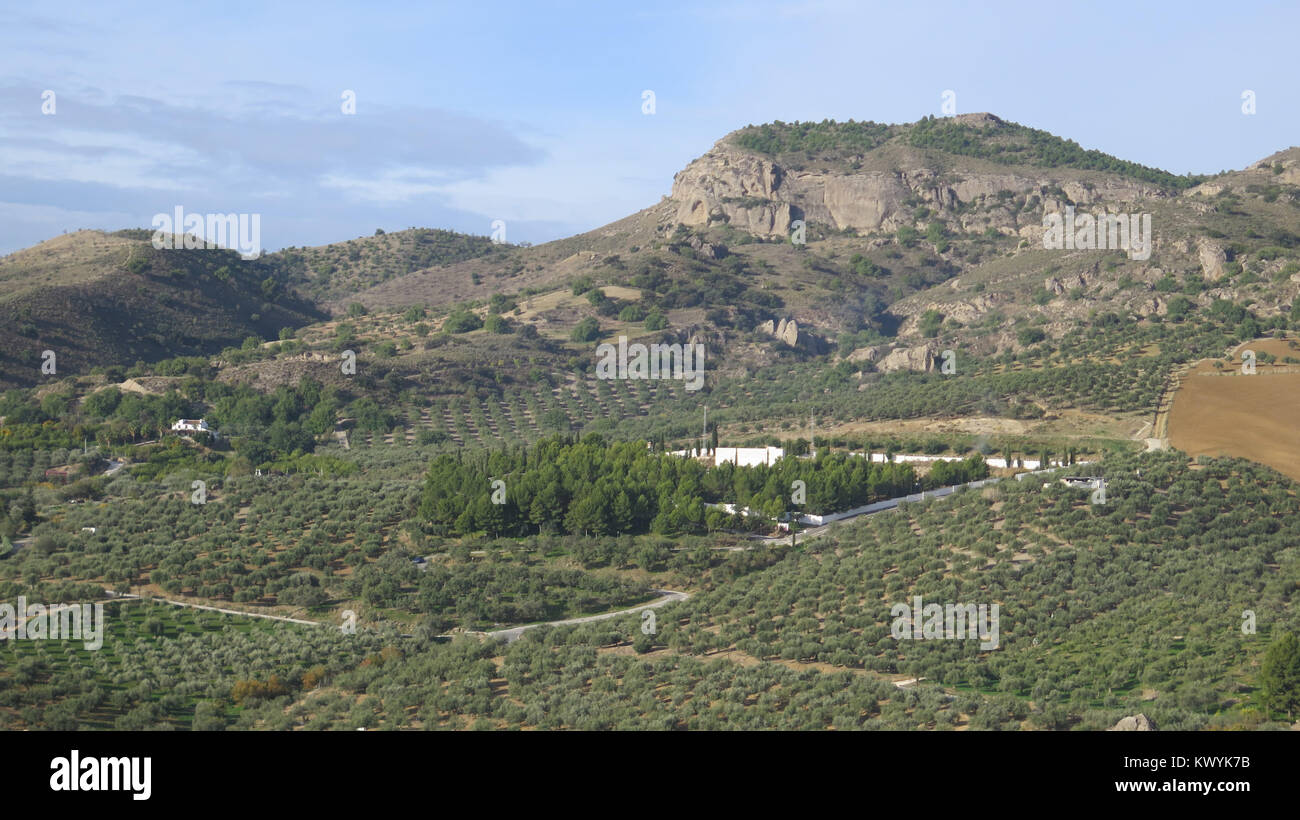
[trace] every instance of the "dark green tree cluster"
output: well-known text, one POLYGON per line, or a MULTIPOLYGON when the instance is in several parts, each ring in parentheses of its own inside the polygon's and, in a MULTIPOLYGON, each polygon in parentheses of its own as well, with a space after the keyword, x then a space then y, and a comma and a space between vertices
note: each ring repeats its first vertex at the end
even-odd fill
MULTIPOLYGON (((646 329, 657 330, 667 326, 663 314, 670 310, 707 306, 727 306, 726 315, 719 317, 723 326, 737 326, 746 331, 771 315, 785 304, 778 295, 754 286, 752 272, 743 256, 730 255, 717 262, 694 259, 671 263, 658 257, 640 261, 631 273, 628 283, 642 291, 642 301, 646 307, 646 329), (674 265, 684 266, 687 276, 669 275, 674 265)), ((679 251, 689 250, 689 246, 680 246, 679 251)))
POLYGON ((1058 168, 1064 167, 1106 172, 1175 189, 1188 188, 1203 181, 1208 177, 1187 175, 1181 176, 1120 159, 1096 150, 1085 150, 1072 140, 1066 140, 1044 131, 1008 122, 992 127, 983 128, 932 117, 914 123, 906 138, 913 146, 940 150, 949 153, 984 158, 998 163, 1058 168))
POLYGON ((1300 709, 1300 638, 1289 632, 1281 635, 1271 644, 1264 656, 1259 676, 1262 697, 1267 709, 1287 714, 1288 721, 1293 720, 1300 709))
POLYGON ((689 459, 661 457, 650 453, 643 442, 607 443, 594 433, 581 441, 560 437, 542 440, 530 448, 489 452, 470 457, 461 454, 438 456, 430 466, 420 506, 421 517, 438 532, 457 534, 485 531, 494 535, 557 532, 599 535, 653 531, 658 533, 699 532, 704 526, 703 491, 699 484, 705 470, 699 463, 689 459))
POLYGON ((919 483, 913 467, 892 463, 872 463, 866 458, 839 452, 819 454, 816 459, 782 458, 772 465, 740 467, 724 463, 706 474, 703 483, 710 500, 734 501, 739 507, 747 506, 770 517, 791 511, 819 514, 842 511, 884 499, 902 496, 915 491, 919 483), (793 500, 794 481, 803 481, 807 500, 797 505, 793 500))
POLYGON ((819 122, 802 122, 786 123, 779 121, 758 126, 749 125, 735 134, 733 142, 743 148, 772 156, 795 152, 835 152, 864 153, 877 147, 890 138, 894 130, 894 126, 868 121, 859 122, 851 120, 844 122, 825 120, 819 122))
POLYGON ((655 455, 642 442, 607 443, 592 433, 580 442, 563 438, 546 439, 531 447, 465 456, 461 454, 439 456, 430 466, 420 507, 421 517, 438 533, 461 535, 476 532, 519 535, 542 532, 605 535, 652 532, 671 534, 723 528, 725 515, 714 511, 705 515, 704 504, 728 502, 773 518, 791 510, 815 513, 834 512, 913 492, 918 488, 959 483, 987 476, 987 467, 977 455, 965 461, 937 463, 924 483, 910 466, 874 462, 844 453, 823 454, 815 459, 784 458, 771 465, 739 467, 725 462, 710 470, 693 459, 655 455), (796 501, 795 481, 803 481, 803 501, 796 501))

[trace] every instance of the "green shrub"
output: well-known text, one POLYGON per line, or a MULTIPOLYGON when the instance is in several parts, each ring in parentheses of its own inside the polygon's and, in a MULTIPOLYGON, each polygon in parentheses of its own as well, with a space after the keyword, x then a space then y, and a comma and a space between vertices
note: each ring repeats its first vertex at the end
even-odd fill
POLYGON ((630 304, 621 309, 618 315, 619 320, 625 322, 638 322, 642 321, 647 317, 644 308, 638 304, 630 304))
POLYGON ((451 313, 444 322, 443 329, 446 333, 458 334, 472 331, 483 327, 483 320, 471 311, 460 309, 451 313))
POLYGON ((599 337, 600 333, 599 321, 592 317, 588 317, 581 320, 571 333, 571 339, 576 342, 588 342, 593 341, 599 337))

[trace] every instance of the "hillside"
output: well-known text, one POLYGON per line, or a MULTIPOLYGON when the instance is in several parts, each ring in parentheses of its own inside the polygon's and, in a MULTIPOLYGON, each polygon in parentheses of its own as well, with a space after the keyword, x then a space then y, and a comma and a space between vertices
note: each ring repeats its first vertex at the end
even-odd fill
POLYGON ((129 592, 178 604, 117 597, 105 653, 24 645, 0 671, 0 726, 15 728, 499 728, 1102 729, 1140 711, 1166 729, 1281 728, 1291 723, 1260 669, 1267 651, 1297 629, 1294 397, 1300 393, 1300 150, 1288 149, 1241 170, 1198 179, 1135 165, 985 114, 908 125, 775 123, 731 133, 676 175, 671 197, 595 231, 529 248, 416 229, 243 261, 226 251, 154 251, 142 231, 70 234, 0 260, 8 389, 0 398, 1 595, 65 601, 129 592), (1000 645, 894 637, 891 607, 914 599, 1000 606, 1000 645), (1043 246, 1044 216, 1069 208, 1151 215, 1150 253, 1043 246), (599 344, 700 344, 703 379, 602 377, 599 344), (782 447, 782 460, 748 467, 673 454, 702 445, 782 447), (1073 474, 1105 480, 1103 500, 1029 465, 1054 461, 1073 474), (799 518, 876 503, 890 510, 807 530, 799 518), (203 417, 221 436, 168 434, 176 417, 203 417), (37 380, 32 351, 58 350, 60 371, 37 380), (356 636, 332 629, 348 612, 361 624, 356 636), (997 481, 924 498, 986 475, 997 481), (523 634, 504 648, 491 635, 523 634))
MULTIPOLYGON (((747 277, 783 303, 729 325, 701 316, 681 316, 675 324, 710 332, 728 328, 745 332, 783 318, 795 319, 801 331, 829 340, 871 328, 886 331, 884 356, 897 349, 937 348, 939 338, 985 354, 1021 351, 1020 330, 1038 328, 1055 340, 1081 319, 1108 311, 1136 320, 1193 314, 1219 300, 1250 303, 1258 316, 1288 313, 1300 288, 1295 220, 1300 214, 1299 168, 1292 151, 1213 179, 1179 176, 1124 161, 987 114, 893 126, 864 123, 775 124, 742 129, 726 137, 676 175, 669 200, 587 234, 515 252, 509 265, 462 263, 394 278, 354 297, 371 308, 440 307, 485 301, 495 292, 533 297, 589 276, 598 284, 629 285, 633 273, 668 262, 667 277, 690 279, 724 263, 758 272, 747 277), (1151 213, 1154 239, 1150 258, 1136 259, 1120 251, 1053 251, 1042 248, 1043 216, 1069 207, 1084 211, 1151 213), (788 242, 795 219, 806 224, 806 245, 794 246, 788 242), (930 310, 944 333, 926 333, 920 318, 930 310), (673 265, 671 255, 687 245, 692 265, 673 265)), ((724 298, 700 307, 728 310, 724 298)))
POLYGON ((0 258, 0 385, 30 385, 49 378, 41 373, 42 350, 54 350, 57 373, 84 373, 94 367, 121 366, 179 356, 213 354, 248 337, 275 338, 281 329, 300 327, 322 318, 315 306, 284 287, 265 260, 245 261, 231 250, 155 250, 146 231, 125 231, 112 234, 82 230, 0 258))
POLYGON ((499 262, 509 257, 512 246, 493 244, 489 238, 435 229, 412 228, 404 231, 386 233, 378 230, 374 235, 318 247, 287 248, 269 255, 268 262, 277 268, 283 280, 320 303, 342 301, 355 293, 412 272, 482 257, 490 257, 499 262))
POLYGON ((1287 728, 1259 697, 1259 663, 1277 636, 1295 630, 1297 488, 1277 473, 1237 460, 1150 453, 1107 461, 1108 504, 1089 504, 1088 494, 1054 482, 1009 481, 846 523, 796 548, 737 543, 721 531, 707 539, 553 536, 420 542, 436 553, 429 568, 413 568, 399 522, 413 487, 383 493, 377 481, 238 479, 206 510, 175 497, 118 501, 105 512, 73 508, 68 521, 43 528, 41 546, 0 564, 0 590, 35 576, 51 595, 95 576, 152 594, 228 596, 245 608, 275 590, 279 614, 315 612, 329 624, 335 607, 356 606, 369 623, 356 633, 205 613, 141 601, 117 603, 103 653, 19 641, 1 672, 0 724, 10 728, 220 729, 389 728, 1100 730, 1139 710, 1165 730, 1287 728), (636 613, 591 623, 532 630, 507 646, 472 635, 438 637, 448 624, 552 618, 571 610, 604 610, 644 598, 647 582, 690 588, 691 598, 662 609, 652 633, 636 613), (894 606, 917 598, 999 608, 993 631, 941 640, 902 640, 893 633, 894 606), (76 536, 85 521, 127 530, 143 514, 158 523, 131 537, 130 558, 80 546, 105 544, 106 535, 76 536), (44 580, 47 565, 69 565, 72 578, 44 580), (72 681, 93 681, 100 686, 81 696, 72 681), (1241 629, 1246 612, 1259 620, 1259 632, 1241 629), (356 526, 356 541, 336 540, 356 526))
MULTIPOLYGON (((252 332, 269 341, 285 326, 300 328, 292 345, 267 344, 214 358, 218 380, 269 392, 309 376, 358 394, 336 364, 345 349, 359 352, 358 384, 407 426, 457 443, 522 442, 569 429, 680 440, 698 429, 705 405, 718 429, 744 441, 783 440, 816 416, 825 435, 949 436, 1000 432, 1036 446, 1110 446, 1116 441, 1166 438, 1158 427, 1179 373, 1197 359, 1222 357, 1236 344, 1300 328, 1299 150, 1291 149, 1212 179, 1182 177, 1123 161, 984 113, 904 125, 864 123, 776 123, 734 131, 676 175, 670 198, 600 229, 534 247, 494 246, 487 238, 416 229, 310 249, 288 249, 251 264, 231 263, 233 287, 311 293, 330 320, 303 325, 311 309, 299 304, 301 317, 229 327, 211 327, 252 302, 233 294, 196 320, 195 344, 167 343, 168 299, 140 308, 161 313, 148 332, 82 322, 73 328, 121 363, 219 349, 252 332), (623 336, 633 342, 702 343, 709 375, 703 390, 689 393, 675 383, 596 380, 594 346, 623 336), (1151 254, 1141 259, 1119 250, 1049 250, 1042 245, 1044 215, 1066 208, 1151 214, 1151 254), (795 219, 805 222, 804 244, 789 241, 795 219), (948 350, 955 372, 939 372, 948 350)), ((133 251, 124 234, 94 241, 65 237, 4 261, 30 285, 48 274, 76 288, 133 251), (61 241, 71 248, 39 263, 61 241)), ((33 319, 9 327, 32 332, 42 314, 52 326, 69 301, 32 302, 41 291, 24 285, 10 292, 33 319)), ((130 270, 105 292, 149 293, 154 280, 127 287, 130 270)))
MULTIPOLYGON (((303 330, 299 341, 326 358, 348 347, 360 350, 374 391, 411 423, 458 443, 531 440, 550 432, 577 430, 681 438, 698 428, 704 405, 720 429, 744 441, 788 437, 813 414, 827 435, 1008 433, 1051 446, 1165 438, 1155 431, 1181 369, 1259 336, 1281 336, 1300 326, 1299 167, 1295 148, 1210 179, 1180 176, 1130 163, 986 114, 892 126, 856 123, 773 124, 734 131, 676 175, 671 198, 594 231, 533 247, 507 247, 385 280, 355 292, 337 291, 329 309, 350 315, 303 330), (703 391, 689 394, 671 382, 605 383, 595 378, 595 345, 624 336, 633 342, 703 343, 710 377, 703 391), (1067 209, 1151 214, 1150 255, 1140 259, 1121 250, 1053 250, 1042 247, 1044 214, 1067 209), (794 219, 805 221, 805 244, 789 241, 794 219), (939 372, 946 351, 952 351, 955 373, 939 372)), ((270 385, 294 378, 296 352, 281 362, 243 363, 236 375, 270 385)), ((349 257, 341 248, 326 249, 322 258, 349 257)))
MULTIPOLYGON (((975 357, 1017 355, 1060 343, 1079 323, 1100 316, 1170 328, 1224 302, 1247 306, 1257 324, 1287 323, 1300 289, 1300 236, 1292 229, 1300 212, 1300 170, 1294 148, 1213 179, 1180 176, 1130 163, 985 113, 902 125, 867 123, 778 123, 747 127, 726 136, 675 176, 671 197, 636 214, 584 234, 534 247, 495 246, 486 238, 418 228, 315 248, 290 248, 264 257, 258 270, 337 317, 356 303, 375 313, 477 311, 482 318, 493 295, 511 300, 510 322, 562 343, 584 319, 598 323, 603 338, 635 328, 615 318, 624 306, 639 304, 629 315, 663 314, 672 340, 711 340, 710 357, 721 373, 741 374, 790 354, 831 365, 848 360, 860 371, 932 370, 942 349, 954 349, 975 357), (1151 213, 1153 251, 1143 260, 1116 250, 1047 250, 1042 247, 1043 216, 1069 207, 1084 211, 1151 213), (578 299, 592 287, 616 290, 618 311, 578 299), (805 245, 788 241, 796 219, 805 223, 805 245)), ((50 258, 70 284, 111 263, 50 258)), ((4 266, 35 272, 33 250, 11 256, 4 266)), ((31 303, 15 325, 31 329, 46 311, 31 303)), ((162 346, 137 344, 133 360, 162 357, 162 346)))

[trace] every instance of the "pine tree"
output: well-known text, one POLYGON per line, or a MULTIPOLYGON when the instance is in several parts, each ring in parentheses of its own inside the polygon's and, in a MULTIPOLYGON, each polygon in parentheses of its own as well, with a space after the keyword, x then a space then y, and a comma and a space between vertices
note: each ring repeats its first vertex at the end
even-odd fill
POLYGON ((1290 720, 1294 719, 1295 713, 1300 706, 1300 640, 1294 633, 1282 633, 1269 647, 1265 654, 1258 680, 1266 709, 1284 711, 1290 720))

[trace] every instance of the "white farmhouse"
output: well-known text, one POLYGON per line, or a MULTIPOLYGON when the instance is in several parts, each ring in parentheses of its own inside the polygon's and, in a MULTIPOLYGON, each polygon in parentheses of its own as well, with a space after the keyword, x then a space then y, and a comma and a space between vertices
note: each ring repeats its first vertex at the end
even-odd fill
POLYGON ((717 447, 714 452, 714 464, 729 463, 742 467, 766 465, 771 465, 784 456, 784 449, 770 446, 756 448, 733 448, 717 447))
POLYGON ((210 434, 215 438, 219 435, 216 430, 208 425, 204 419, 185 419, 181 418, 170 427, 173 432, 202 432, 210 434))
POLYGON ((739 467, 771 465, 784 456, 784 449, 770 446, 754 448, 718 447, 710 453, 706 451, 698 455, 696 450, 672 451, 671 455, 686 457, 696 457, 710 466, 716 466, 725 463, 730 463, 739 467))

